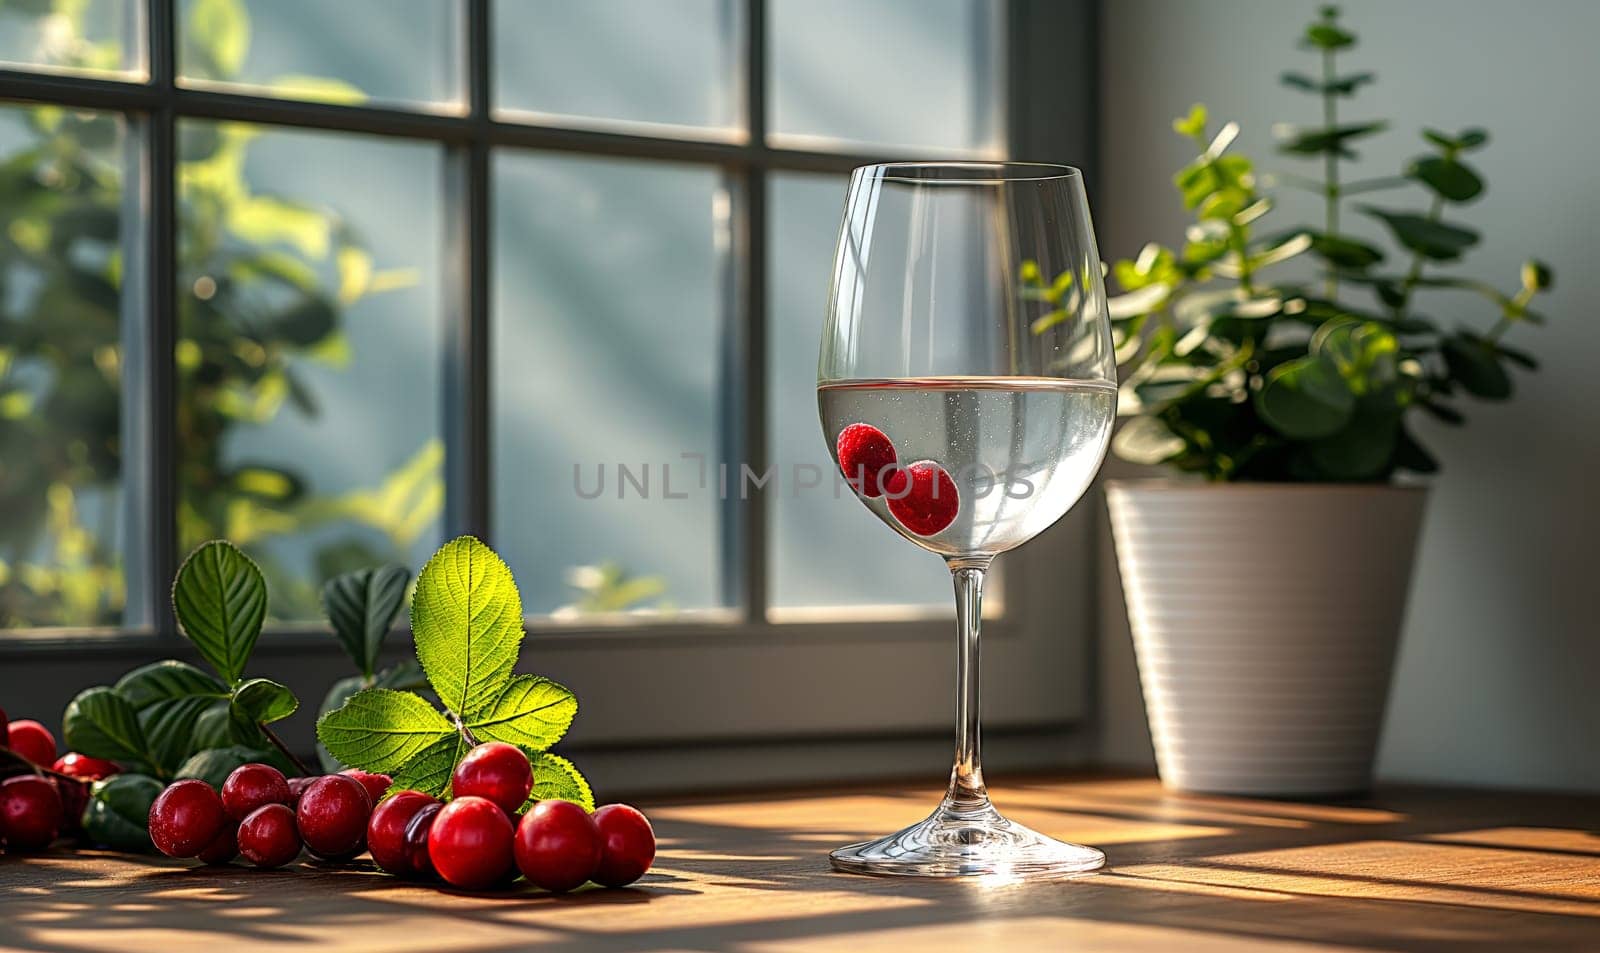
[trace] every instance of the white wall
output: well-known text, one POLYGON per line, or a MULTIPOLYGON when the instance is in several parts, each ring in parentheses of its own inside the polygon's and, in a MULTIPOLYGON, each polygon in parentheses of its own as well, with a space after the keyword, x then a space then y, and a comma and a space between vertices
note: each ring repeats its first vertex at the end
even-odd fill
MULTIPOLYGON (((1551 318, 1546 328, 1517 328, 1508 340, 1540 357, 1542 372, 1521 377, 1512 403, 1471 405, 1469 427, 1453 430, 1418 422, 1418 434, 1440 459, 1380 759, 1380 773, 1386 778, 1534 788, 1600 789, 1600 564, 1591 549, 1600 538, 1600 314, 1600 240, 1600 63, 1592 44, 1600 29, 1600 4, 1591 0, 1406 0, 1345 3, 1344 23, 1361 37, 1340 71, 1375 70, 1379 83, 1342 108, 1348 118, 1389 118, 1392 129, 1361 149, 1366 175, 1388 175, 1425 148, 1416 131, 1423 124, 1447 130, 1482 124, 1494 137, 1486 150, 1471 157, 1490 185, 1483 198, 1454 214, 1485 234, 1465 273, 1514 290, 1521 259, 1541 256, 1557 271, 1556 290, 1536 306, 1551 318)), ((1276 83, 1284 69, 1316 73, 1314 55, 1295 49, 1295 40, 1319 4, 1276 0, 1117 0, 1104 4, 1101 47, 1103 144, 1098 219, 1106 258, 1133 255, 1145 240, 1178 241, 1185 218, 1168 178, 1190 155, 1169 124, 1195 100, 1245 126, 1238 145, 1268 168, 1315 174, 1315 165, 1271 155, 1269 126, 1275 121, 1317 122, 1317 100, 1276 83)), ((1101 703, 1106 758, 1117 763, 1149 763, 1150 753, 1119 595, 1112 577, 1102 591, 1101 703)), ((1474 297, 1442 296, 1419 302, 1437 320, 1485 327, 1495 315, 1474 297)), ((1281 225, 1321 220, 1314 200, 1295 195, 1274 215, 1281 225)))

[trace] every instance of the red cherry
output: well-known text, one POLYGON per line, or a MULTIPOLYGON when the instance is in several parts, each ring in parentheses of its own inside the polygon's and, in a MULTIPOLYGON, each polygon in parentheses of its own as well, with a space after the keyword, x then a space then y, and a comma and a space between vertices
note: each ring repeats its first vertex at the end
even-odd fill
POLYGON ((535 804, 517 826, 515 841, 515 857, 517 865, 530 883, 550 891, 564 892, 582 885, 596 872, 601 858, 601 836, 594 820, 580 805, 560 800, 544 800, 535 804))
POLYGON ((4 838, 9 849, 30 850, 47 847, 59 835, 64 818, 63 804, 59 791, 51 781, 36 775, 22 775, 7 779, 0 786, 0 837, 4 838))
POLYGON ((164 790, 152 804, 149 816, 149 832, 153 843, 164 854, 174 857, 195 857, 215 840, 227 820, 220 796, 205 782, 196 778, 177 781, 164 790))
POLYGON ((302 847, 294 813, 284 804, 273 803, 262 806, 250 814, 238 827, 237 840, 239 851, 257 867, 268 868, 281 867, 296 859, 302 847))
POLYGON ((0 708, 0 747, 9 747, 9 722, 6 714, 4 710, 0 708))
POLYGON ((373 812, 368 824, 367 841, 374 862, 382 869, 397 876, 408 877, 424 876, 433 872, 427 854, 425 837, 412 838, 409 833, 413 823, 427 807, 434 807, 425 823, 431 825, 431 819, 441 805, 438 800, 422 792, 406 790, 384 799, 373 812))
POLYGON ((316 777, 300 777, 288 778, 287 783, 290 793, 290 799, 288 803, 291 808, 297 808, 302 795, 309 786, 321 776, 316 777))
POLYGON ((532 788, 532 773, 529 759, 515 746, 500 742, 490 742, 473 747, 455 769, 452 780, 452 795, 457 798, 470 796, 484 798, 496 804, 509 815, 514 814, 525 804, 532 788))
POLYGON ((459 797, 443 807, 434 820, 428 838, 428 852, 434 868, 448 883, 466 889, 482 889, 498 883, 513 867, 513 828, 506 812, 493 802, 477 796, 459 797))
POLYGON ((260 763, 248 763, 237 768, 228 776, 221 789, 221 797, 227 815, 237 823, 260 807, 270 803, 290 804, 290 788, 282 772, 272 766, 260 763))
POLYGON ((323 859, 341 860, 353 857, 364 849, 366 828, 372 809, 371 800, 364 785, 355 779, 344 775, 329 775, 315 780, 302 795, 296 809, 296 819, 301 839, 312 853, 323 859))
POLYGON ((8 730, 8 745, 14 752, 41 767, 48 767, 55 761, 57 749, 56 740, 49 730, 38 721, 24 719, 10 723, 8 730))
POLYGON ((239 827, 230 821, 225 823, 215 838, 196 856, 202 863, 208 865, 227 865, 239 855, 237 839, 239 827))
POLYGON ((902 480, 893 481, 887 508, 913 534, 926 537, 935 535, 949 526, 955 519, 960 507, 959 494, 951 475, 935 461, 926 460, 913 463, 904 469, 902 480), (909 489, 902 481, 909 477, 909 489))
POLYGON ((375 805, 382 801, 392 783, 391 776, 384 774, 371 773, 357 769, 349 769, 339 773, 357 780, 367 789, 371 803, 375 805))
POLYGON ((87 756, 74 752, 69 752, 54 762, 51 769, 58 773, 86 780, 100 780, 121 773, 122 769, 112 761, 87 756))
POLYGON ((847 482, 861 495, 873 498, 881 496, 897 465, 897 453, 890 439, 877 428, 864 423, 855 423, 848 426, 840 433, 836 442, 837 459, 847 482))
POLYGON ((652 827, 644 815, 633 807, 623 804, 612 804, 600 807, 593 813, 593 819, 601 835, 602 853, 600 864, 590 879, 605 886, 620 887, 636 881, 648 870, 655 856, 655 839, 652 827))

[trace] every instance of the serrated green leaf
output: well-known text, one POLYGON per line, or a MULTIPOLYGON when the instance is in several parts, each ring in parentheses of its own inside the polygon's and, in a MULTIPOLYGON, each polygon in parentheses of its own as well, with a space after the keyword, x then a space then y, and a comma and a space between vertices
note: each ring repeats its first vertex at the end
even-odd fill
POLYGON ((68 704, 63 717, 63 735, 68 749, 93 757, 134 764, 147 768, 153 768, 147 742, 140 724, 137 712, 129 702, 112 688, 101 686, 84 690, 68 704))
POLYGON ((298 709, 298 699, 288 687, 266 678, 254 678, 241 683, 233 692, 232 703, 235 710, 240 716, 255 724, 267 724, 287 718, 298 709))
MULTIPOLYGON (((318 721, 343 705, 354 695, 363 689, 365 680, 364 676, 357 675, 344 678, 335 682, 326 694, 319 710, 318 721)), ((319 738, 317 746, 318 761, 326 773, 336 773, 351 767, 333 756, 319 738)))
POLYGON ((280 754, 265 750, 235 745, 221 748, 215 748, 200 752, 189 759, 180 767, 175 776, 180 779, 196 778, 204 781, 219 791, 229 775, 236 769, 244 764, 260 762, 282 767, 280 754))
POLYGON ((372 675, 384 640, 403 604, 411 574, 403 566, 389 565, 345 573, 328 580, 322 591, 323 606, 337 638, 364 675, 372 675))
POLYGON ((165 787, 160 780, 141 774, 126 773, 95 783, 81 820, 86 837, 96 845, 126 852, 147 853, 152 851, 147 826, 150 807, 165 787))
POLYGON ((459 734, 448 719, 417 694, 386 689, 368 689, 354 694, 340 707, 319 717, 316 730, 319 740, 332 756, 343 764, 372 772, 392 774, 404 768, 438 742, 459 734))
POLYGON ((194 666, 174 660, 163 660, 129 671, 114 686, 117 693, 127 700, 137 712, 149 753, 160 776, 169 777, 186 760, 198 751, 227 744, 229 736, 226 719, 219 720, 214 711, 226 716, 230 699, 228 688, 211 675, 194 666))
POLYGON ((392 773, 390 792, 405 790, 417 790, 435 797, 446 797, 449 792, 454 768, 468 748, 466 741, 458 732, 453 732, 451 736, 437 740, 424 749, 398 770, 392 773))
POLYGON ((564 800, 576 803, 591 813, 596 807, 592 789, 585 778, 572 762, 560 756, 543 751, 532 758, 534 784, 529 801, 529 805, 540 800, 564 800))
POLYGON ((474 537, 464 536, 442 546, 420 573, 413 601, 412 625, 417 655, 436 694, 447 708, 469 720, 495 701, 511 675, 523 635, 522 603, 510 570, 494 552, 474 537))
POLYGON ((473 736, 482 740, 500 741, 535 750, 543 750, 552 746, 565 734, 575 717, 578 707, 577 699, 569 689, 541 676, 520 675, 513 678, 492 704, 471 720, 468 726, 473 736))
POLYGON ((185 561, 179 571, 173 589, 173 605, 181 628, 203 657, 228 684, 236 682, 242 674, 261 631, 267 604, 266 587, 258 567, 242 552, 227 542, 218 540, 202 544, 185 561))

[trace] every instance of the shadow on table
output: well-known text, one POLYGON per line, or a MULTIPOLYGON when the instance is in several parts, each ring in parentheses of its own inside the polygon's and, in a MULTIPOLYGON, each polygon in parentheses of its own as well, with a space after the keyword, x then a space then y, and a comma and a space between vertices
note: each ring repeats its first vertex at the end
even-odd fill
MULTIPOLYGON (((1064 935, 1080 950, 1255 951, 1293 943, 1349 949, 1485 951, 1600 948, 1600 840, 1586 833, 1600 804, 1596 799, 1518 796, 1510 813, 1492 795, 1466 796, 1447 812, 1432 811, 1436 795, 1398 791, 1371 802, 1334 805, 1178 796, 1105 782, 1080 786, 1018 787, 1006 794, 1053 834, 1106 844, 1110 866, 1100 874, 1062 883, 1000 886, 856 877, 827 870, 826 848, 881 831, 860 829, 849 810, 871 807, 854 794, 831 806, 813 798, 778 798, 740 805, 734 818, 716 804, 669 805, 655 810, 663 846, 657 869, 635 888, 555 896, 523 888, 490 895, 457 895, 402 883, 369 869, 217 870, 117 865, 84 870, 68 858, 1 859, 0 946, 56 952, 129 949, 129 940, 176 950, 180 939, 244 949, 338 941, 348 948, 599 951, 784 949, 832 942, 855 953, 970 944, 999 949, 1062 948, 1064 935)), ((915 813, 922 802, 884 793, 892 810, 915 813)))

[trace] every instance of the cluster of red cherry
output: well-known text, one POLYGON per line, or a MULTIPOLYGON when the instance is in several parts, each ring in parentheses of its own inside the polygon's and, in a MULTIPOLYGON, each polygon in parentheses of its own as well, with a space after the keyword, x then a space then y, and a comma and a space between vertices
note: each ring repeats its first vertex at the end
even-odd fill
MULTIPOLYGON (((529 759, 513 745, 492 742, 475 746, 454 770, 449 803, 415 790, 387 795, 391 777, 355 770, 319 777, 289 778, 270 764, 245 764, 232 772, 219 791, 201 779, 180 780, 165 788, 152 804, 147 822, 151 841, 162 853, 214 865, 228 864, 241 855, 257 867, 274 868, 290 864, 305 850, 322 860, 343 861, 367 849, 381 870, 414 880, 437 877, 456 887, 476 890, 511 884, 520 875, 543 890, 568 891, 590 881, 613 888, 637 881, 655 860, 655 835, 646 817, 632 806, 612 803, 591 813, 571 801, 542 800, 520 815, 534 784, 529 759)), ((121 772, 115 763, 70 752, 57 760, 55 737, 36 720, 9 722, 0 710, 0 742, 41 770, 6 779, 0 786, 0 840, 8 850, 23 851, 47 848, 83 814, 88 783, 121 772)))
POLYGON ((233 771, 219 793, 202 780, 181 780, 166 788, 150 807, 149 828, 152 843, 170 857, 195 857, 208 864, 228 863, 240 854, 259 867, 282 867, 306 850, 322 860, 349 860, 365 849, 381 869, 398 876, 424 880, 436 875, 453 886, 474 891, 509 884, 520 874, 535 886, 554 891, 568 891, 590 881, 606 886, 625 886, 642 876, 655 858, 655 836, 644 814, 625 804, 605 805, 591 814, 578 804, 554 800, 539 801, 519 816, 533 786, 530 760, 513 745, 493 742, 475 746, 454 770, 449 803, 412 789, 385 796, 392 782, 387 775, 353 771, 316 778, 289 779, 268 764, 247 764, 233 771))
POLYGON ((872 498, 885 496, 890 513, 910 532, 919 536, 930 537, 944 530, 955 520, 960 504, 958 491, 949 472, 935 460, 922 460, 900 467, 897 452, 892 442, 880 429, 864 423, 853 423, 843 429, 836 442, 837 459, 847 482, 862 496, 872 498))

